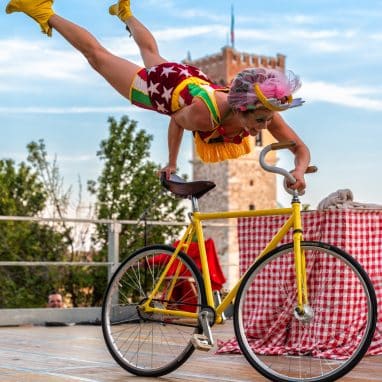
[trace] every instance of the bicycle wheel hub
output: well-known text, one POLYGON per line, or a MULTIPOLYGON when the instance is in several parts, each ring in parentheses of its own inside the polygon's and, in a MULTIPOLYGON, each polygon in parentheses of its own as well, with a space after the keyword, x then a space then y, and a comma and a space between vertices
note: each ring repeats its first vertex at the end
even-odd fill
POLYGON ((313 320, 314 316, 314 312, 312 308, 308 305, 304 305, 303 307, 303 311, 301 312, 299 308, 297 306, 294 310, 294 315, 296 319, 303 323, 309 323, 313 320))

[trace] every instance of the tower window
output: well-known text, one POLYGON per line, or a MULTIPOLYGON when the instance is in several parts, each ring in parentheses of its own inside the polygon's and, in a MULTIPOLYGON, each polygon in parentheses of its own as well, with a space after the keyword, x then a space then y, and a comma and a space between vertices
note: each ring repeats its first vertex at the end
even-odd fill
POLYGON ((255 210, 255 205, 254 204, 250 204, 249 206, 249 210, 255 210))
POLYGON ((252 180, 250 180, 249 185, 252 186, 254 185, 254 181, 252 180))

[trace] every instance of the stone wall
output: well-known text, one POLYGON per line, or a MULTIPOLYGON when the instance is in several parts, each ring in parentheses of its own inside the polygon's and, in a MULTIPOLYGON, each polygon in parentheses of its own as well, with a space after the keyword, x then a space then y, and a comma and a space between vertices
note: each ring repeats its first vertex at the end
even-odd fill
MULTIPOLYGON (((254 146, 251 153, 238 159, 211 164, 202 163, 197 157, 194 150, 193 162, 193 180, 201 179, 214 181, 217 187, 198 201, 201 211, 222 211, 272 208, 276 207, 276 178, 274 174, 267 173, 261 169, 258 160, 259 154, 262 147, 274 141, 273 137, 266 130, 262 134, 262 146, 254 146)), ((222 48, 222 52, 194 60, 185 60, 184 62, 198 67, 206 73, 216 84, 229 84, 234 76, 240 71, 249 67, 270 67, 285 71, 285 56, 281 54, 271 57, 239 52, 228 46, 222 48)), ((238 269, 239 257, 237 238, 236 220, 230 218, 230 221, 211 222, 218 224, 226 223, 224 226, 205 227, 206 238, 210 237, 214 239, 224 272, 228 280, 226 285, 228 288, 234 285, 239 275, 238 269)), ((267 157, 268 163, 275 164, 277 159, 275 153, 269 153, 267 157)))
MULTIPOLYGON (((193 168, 193 180, 209 180, 215 182, 216 187, 199 200, 200 211, 224 211, 272 208, 276 208, 276 179, 274 174, 267 173, 260 167, 258 159, 262 147, 254 147, 250 154, 234 160, 208 164, 201 162, 194 151, 193 168)), ((220 225, 215 227, 207 226, 204 230, 206 239, 210 237, 215 241, 216 248, 226 276, 228 280, 226 285, 228 288, 234 285, 239 276, 239 252, 238 248, 236 219, 213 221, 211 223, 220 225)), ((267 162, 274 165, 276 161, 275 153, 268 153, 267 162)), ((273 140, 269 133, 264 133, 264 143, 269 144, 273 140)))

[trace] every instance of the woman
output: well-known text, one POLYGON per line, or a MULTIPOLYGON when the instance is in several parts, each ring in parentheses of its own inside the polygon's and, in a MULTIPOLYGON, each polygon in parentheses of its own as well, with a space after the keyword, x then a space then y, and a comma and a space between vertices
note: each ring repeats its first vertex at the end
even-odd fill
POLYGON ((214 85, 199 69, 192 66, 169 62, 160 56, 156 42, 149 30, 133 16, 130 7, 130 0, 120 0, 109 8, 110 14, 118 16, 125 24, 138 46, 144 63, 144 68, 110 53, 86 30, 54 13, 52 8, 53 0, 11 0, 6 7, 6 13, 23 12, 35 20, 40 26, 43 33, 51 37, 53 28, 86 57, 92 67, 100 74, 122 95, 127 98, 135 105, 169 115, 170 119, 168 134, 169 162, 161 171, 166 173, 167 177, 175 171, 178 154, 184 130, 192 131, 199 156, 206 162, 214 162, 238 157, 251 151, 248 136, 255 136, 263 129, 267 129, 279 141, 292 140, 297 143, 293 150, 295 157, 295 169, 291 172, 297 181, 290 187, 302 191, 305 187, 304 173, 311 159, 308 148, 277 112, 302 104, 302 100, 292 100, 292 93, 300 87, 300 80, 291 71, 289 78, 279 71, 273 69, 257 68, 250 68, 238 74, 229 88, 214 85))

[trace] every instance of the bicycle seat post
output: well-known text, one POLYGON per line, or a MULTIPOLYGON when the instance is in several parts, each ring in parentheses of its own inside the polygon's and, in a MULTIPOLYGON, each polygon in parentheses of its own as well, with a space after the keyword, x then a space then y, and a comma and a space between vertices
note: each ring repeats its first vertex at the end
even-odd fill
POLYGON ((197 197, 194 196, 190 196, 192 207, 192 212, 199 212, 199 208, 198 201, 197 197))

